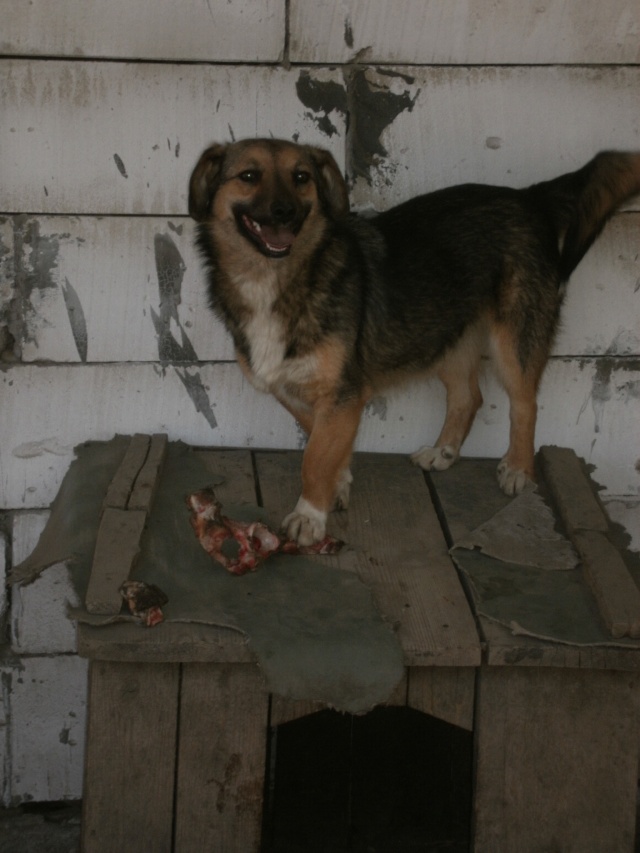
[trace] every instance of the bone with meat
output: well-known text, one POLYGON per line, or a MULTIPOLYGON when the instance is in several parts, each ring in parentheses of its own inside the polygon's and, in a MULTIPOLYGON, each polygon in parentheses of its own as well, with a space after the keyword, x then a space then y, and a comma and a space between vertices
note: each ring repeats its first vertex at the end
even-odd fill
POLYGON ((120 592, 131 613, 138 618, 148 627, 153 627, 164 620, 162 608, 168 601, 168 597, 158 586, 139 581, 125 581, 120 588, 120 592))
POLYGON ((222 506, 211 488, 206 488, 188 495, 187 504, 191 512, 190 521, 197 537, 205 550, 232 574, 241 575, 256 570, 261 563, 272 554, 281 553, 296 555, 307 554, 336 554, 344 543, 330 536, 326 536, 318 542, 310 546, 302 546, 275 533, 270 527, 259 521, 243 522, 232 519, 222 514, 222 506), (224 544, 234 539, 238 546, 237 554, 231 557, 224 553, 223 548, 224 544))

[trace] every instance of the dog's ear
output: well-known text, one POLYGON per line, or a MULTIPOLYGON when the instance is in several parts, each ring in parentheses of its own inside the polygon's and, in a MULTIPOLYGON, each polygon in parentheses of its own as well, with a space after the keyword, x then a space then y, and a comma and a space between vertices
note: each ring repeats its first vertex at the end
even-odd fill
POLYGON ((319 189, 322 200, 327 204, 331 213, 335 216, 339 216, 347 214, 349 210, 349 201, 346 183, 342 174, 334 158, 328 151, 318 148, 310 148, 309 152, 317 168, 319 179, 319 189))
POLYGON ((214 144, 205 150, 202 154, 191 175, 189 186, 188 210, 191 217, 198 222, 204 221, 209 213, 212 200, 218 186, 219 178, 227 147, 222 144, 214 144))

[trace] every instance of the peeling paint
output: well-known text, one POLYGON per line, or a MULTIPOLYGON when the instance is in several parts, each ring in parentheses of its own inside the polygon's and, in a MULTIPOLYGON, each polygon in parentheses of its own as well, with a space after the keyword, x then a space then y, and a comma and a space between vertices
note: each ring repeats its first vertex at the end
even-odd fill
POLYGON ((44 237, 40 231, 40 224, 37 219, 32 219, 25 215, 21 215, 14 218, 14 245, 16 298, 12 307, 11 330, 18 341, 37 345, 37 330, 44 321, 38 314, 37 305, 38 300, 43 298, 46 291, 58 289, 56 272, 60 248, 60 240, 69 238, 70 234, 52 234, 44 237))
POLYGON ((607 403, 613 399, 625 405, 631 400, 640 400, 640 380, 614 381, 613 377, 614 369, 617 375, 627 372, 637 373, 640 369, 640 360, 636 359, 606 357, 597 360, 590 393, 579 411, 577 421, 581 418, 590 400, 594 414, 594 431, 597 435, 601 431, 604 412, 607 403))
POLYGON ((377 417, 383 422, 387 420, 388 409, 387 398, 379 396, 371 399, 367 404, 365 408, 365 413, 370 416, 377 417))
POLYGON ((59 456, 73 455, 73 448, 59 443, 55 436, 41 440, 23 443, 12 450, 12 456, 23 459, 39 457, 47 453, 59 456))
POLYGON ((492 150, 497 150, 501 148, 503 141, 501 137, 495 136, 490 136, 486 138, 485 143, 486 147, 492 150))
POLYGON ((206 388, 198 371, 192 374, 185 369, 176 367, 175 371, 187 391, 193 403, 197 412, 203 415, 213 430, 218 425, 210 402, 206 388))
POLYGON ((181 323, 178 312, 178 307, 181 301, 181 291, 186 265, 173 239, 167 234, 159 234, 154 236, 154 249, 160 299, 159 314, 151 309, 151 317, 157 334, 159 358, 162 363, 187 362, 197 361, 197 355, 193 346, 181 323), (179 328, 180 340, 176 340, 171 327, 172 322, 179 328))
MULTIPOLYGON (((157 233, 154 238, 154 249, 160 301, 158 314, 152 308, 150 312, 157 336, 159 357, 162 366, 183 362, 196 362, 198 358, 195 350, 180 320, 178 309, 181 302, 181 291, 186 265, 175 243, 169 234, 157 233), (172 327, 176 327, 180 336, 180 341, 176 338, 172 327)), ((185 369, 175 367, 175 371, 190 397, 197 412, 203 415, 213 430, 217 426, 217 422, 205 387, 199 372, 191 373, 185 369)))
POLYGON ((345 43, 348 48, 352 49, 354 45, 354 36, 351 21, 349 16, 345 17, 344 34, 344 39, 345 43))
POLYGON ((88 345, 88 333, 85 315, 78 294, 66 277, 65 284, 61 285, 62 292, 72 333, 78 354, 82 363, 87 363, 88 345))
POLYGON ((179 236, 183 235, 184 229, 184 224, 175 225, 173 222, 169 221, 167 223, 168 228, 179 236))
POLYGON ((124 164, 120 156, 116 153, 114 153, 113 158, 117 168, 120 173, 124 178, 129 178, 124 164))
POLYGON ((321 132, 330 137, 339 132, 329 117, 334 110, 340 112, 344 115, 348 115, 348 101, 345 87, 333 81, 323 82, 313 78, 307 70, 300 73, 296 85, 296 92, 301 103, 313 112, 308 116, 313 119, 321 132))
MULTIPOLYGON (((411 95, 407 89, 399 95, 378 84, 370 82, 366 70, 350 70, 348 80, 350 115, 349 147, 350 153, 348 167, 352 181, 361 176, 372 186, 372 169, 379 167, 381 161, 388 157, 388 152, 380 140, 385 129, 404 111, 412 111, 420 90, 411 95)), ((392 71, 378 71, 381 76, 392 78, 399 78, 409 85, 413 84, 414 78, 392 71)))

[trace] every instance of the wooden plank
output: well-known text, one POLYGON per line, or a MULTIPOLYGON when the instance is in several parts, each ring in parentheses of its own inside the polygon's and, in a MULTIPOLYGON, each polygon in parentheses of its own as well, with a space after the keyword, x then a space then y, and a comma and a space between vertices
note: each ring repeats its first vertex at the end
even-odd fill
POLYGON ((409 669, 408 699, 407 704, 411 707, 469 731, 473 729, 474 708, 475 672, 474 668, 462 667, 453 668, 445 667, 414 667, 409 669))
POLYGON ((586 474, 583 463, 572 449, 565 447, 543 446, 540 450, 540 456, 546 481, 550 487, 558 509, 570 535, 577 530, 590 530, 607 531, 608 521, 593 492, 593 487, 586 474))
POLYGON ((126 509, 136 479, 148 455, 150 444, 149 436, 141 434, 136 434, 132 438, 120 465, 107 489, 103 504, 103 508, 126 509))
POLYGON ((584 576, 595 597, 604 622, 614 638, 627 637, 640 638, 640 592, 619 552, 601 531, 584 530, 575 532, 572 538, 581 558, 584 576))
POLYGON ((85 624, 78 624, 78 654, 94 660, 155 663, 203 662, 236 663, 249 663, 254 661, 254 656, 248 647, 246 636, 239 631, 228 628, 190 623, 165 622, 155 626, 152 631, 141 630, 140 625, 132 623, 121 623, 98 627, 85 624))
POLYGON ((604 853, 633 850, 636 806, 638 716, 636 707, 637 677, 611 672, 512 667, 480 669, 476 717, 475 830, 474 850, 478 853, 511 853, 516 850, 561 850, 565 853, 604 853))
POLYGON ((132 511, 107 508, 103 514, 99 529, 85 602, 88 613, 112 615, 120 612, 122 600, 119 590, 122 583, 127 580, 140 548, 140 539, 146 520, 146 511, 132 511))
POLYGON ((127 505, 128 510, 143 510, 148 514, 151 508, 154 496, 157 489, 167 448, 168 438, 166 434, 155 434, 150 438, 148 455, 137 477, 127 505))
POLYGON ((379 0, 347 0, 339 5, 318 3, 313 0, 295 0, 291 5, 291 60, 295 62, 350 62, 354 60, 376 63, 447 64, 498 64, 637 63, 640 59, 637 36, 640 29, 640 14, 637 7, 623 0, 614 0, 605 6, 595 0, 549 0, 542 8, 504 0, 463 0, 445 7, 437 0, 397 0, 392 4, 379 0))
POLYGON ((183 668, 182 681, 175 823, 175 850, 217 850, 229 853, 256 853, 260 847, 263 789, 264 785, 268 713, 268 698, 260 672, 256 666, 187 664, 183 668))
POLYGON ((606 67, 595 69, 568 67, 453 67, 421 68, 414 66, 410 68, 362 69, 355 78, 364 110, 375 111, 377 97, 382 112, 392 103, 394 108, 378 139, 387 154, 356 159, 352 168, 360 170, 351 197, 353 204, 385 209, 415 194, 467 181, 521 187, 580 168, 602 148, 637 149, 640 135, 640 111, 636 110, 640 67, 606 67), (542 108, 553 133, 541 133, 535 119, 542 108))
MULTIPOLYGON (((0 434, 7 437, 0 445, 0 509, 43 508, 52 502, 73 456, 73 446, 89 439, 108 440, 116 433, 162 432, 195 446, 299 447, 303 439, 292 418, 274 399, 249 387, 236 364, 205 364, 159 369, 151 364, 57 365, 14 365, 0 372, 0 434)), ((637 487, 634 446, 640 416, 640 400, 627 390, 640 380, 640 370, 624 358, 600 367, 598 361, 557 359, 548 364, 539 397, 538 441, 571 446, 595 468, 594 478, 612 495, 633 493, 637 487)), ((436 438, 444 415, 444 395, 439 383, 418 382, 374 401, 362 420, 357 447, 364 451, 408 453, 436 438)), ((505 451, 509 429, 506 396, 490 374, 481 384, 485 402, 463 449, 466 455, 499 458, 505 451)))
POLYGON ((227 503, 258 503, 251 451, 219 448, 214 450, 204 449, 197 451, 198 458, 211 473, 216 480, 222 479, 222 482, 215 482, 214 488, 216 495, 223 505, 227 503))
POLYGON ((136 838, 145 838, 144 846, 159 853, 169 853, 172 849, 173 801, 178 712, 179 668, 178 664, 156 665, 93 662, 90 667, 89 690, 89 716, 85 763, 82 830, 82 850, 86 853, 118 853, 130 849, 136 838))
POLYGON ((604 622, 614 638, 629 637, 640 638, 640 593, 619 552, 606 536, 609 526, 609 521, 594 494, 592 485, 588 478, 581 461, 571 449, 557 447, 541 447, 540 456, 545 476, 569 535, 580 556, 586 581, 594 595, 604 622))
POLYGON ((478 617, 487 647, 485 662, 492 666, 503 666, 573 668, 589 670, 597 669, 623 671, 638 671, 640 667, 640 656, 637 648, 619 645, 605 646, 585 646, 554 643, 524 635, 515 635, 508 628, 483 617, 478 617))
POLYGON ((35 0, 32 4, 12 6, 5 0, 1 0, 0 4, 6 24, 3 28, 2 53, 11 55, 48 56, 119 58, 165 60, 256 62, 277 62, 282 56, 285 34, 285 5, 283 0, 265 0, 258 4, 250 0, 228 0, 224 3, 201 3, 196 0, 183 0, 179 7, 169 0, 139 0, 134 4, 121 0, 112 0, 107 4, 94 0, 63 0, 56 5, 55 14, 46 0, 35 0))
MULTIPOLYGON (((94 659, 114 661, 185 662, 193 661, 210 662, 248 663, 254 661, 245 634, 229 628, 195 624, 165 622, 154 627, 154 631, 141 631, 137 625, 123 624, 100 627, 78 625, 78 648, 81 655, 94 659)), ((217 450, 198 452, 200 459, 211 472, 217 496, 224 503, 254 503, 256 499, 252 460, 249 450, 217 450)), ((203 485, 207 485, 206 474, 203 485)))
MULTIPOLYGON (((29 212, 162 215, 186 215, 189 176, 202 150, 214 140, 260 136, 294 137, 329 148, 344 163, 343 141, 346 122, 344 113, 330 108, 331 136, 318 128, 328 109, 314 109, 302 103, 296 89, 302 70, 250 65, 194 65, 155 63, 34 61, 17 59, 0 61, 0 112, 3 118, 0 130, 0 147, 3 153, 3 209, 29 212), (240 102, 250 108, 238 111, 240 102)), ((311 86, 341 91, 344 81, 340 69, 306 69, 311 86)))
MULTIPOLYGON (((480 647, 473 619, 452 563, 421 472, 403 457, 358 456, 354 469, 355 480, 349 510, 332 517, 329 529, 346 540, 350 547, 335 558, 321 558, 330 565, 357 572, 361 580, 371 589, 381 614, 393 625, 403 649, 406 665, 441 665, 474 666, 480 662, 480 647)), ((300 454, 278 454, 258 453, 256 463, 265 507, 279 519, 295 502, 298 490, 300 454)))
MULTIPOLYGON (((79 339, 85 338, 87 362, 148 361, 233 360, 234 354, 231 338, 208 308, 204 270, 194 244, 194 226, 189 218, 28 216, 7 219, 6 259, 19 258, 24 276, 35 283, 29 294, 19 338, 22 361, 82 362, 79 339), (42 275, 42 259, 50 258, 46 277, 42 275), (17 245, 28 246, 29 251, 15 253, 14 236, 17 245), (77 301, 73 306, 68 296, 72 289, 77 301), (77 321, 78 305, 85 323, 77 321)), ((621 356, 640 355, 640 340, 636 328, 637 236, 640 230, 640 213, 626 213, 615 216, 572 276, 562 312, 562 324, 552 352, 556 355, 594 355, 621 356)), ((11 283, 16 276, 9 270, 5 279, 11 283)))
MULTIPOLYGON (((18 338, 22 361, 91 362, 230 360, 234 358, 232 341, 208 307, 204 269, 194 243, 194 222, 185 216, 170 219, 155 217, 115 217, 23 216, 10 218, 12 234, 7 233, 6 258, 18 261, 26 280, 33 283, 24 298, 23 327, 18 338)), ((7 281, 14 281, 15 275, 7 273, 7 281)))
POLYGON ((328 707, 325 703, 308 700, 292 700, 276 695, 272 695, 271 699, 269 715, 269 726, 274 727, 326 709, 328 707))

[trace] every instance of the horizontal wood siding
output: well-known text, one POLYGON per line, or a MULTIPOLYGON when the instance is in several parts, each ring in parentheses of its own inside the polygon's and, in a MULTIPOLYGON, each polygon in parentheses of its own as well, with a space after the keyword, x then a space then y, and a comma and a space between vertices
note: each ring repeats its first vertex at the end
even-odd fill
POLYGON ((16 4, 8 0, 0 0, 3 24, 0 39, 0 54, 37 56, 64 56, 76 59, 95 57, 163 60, 274 62, 282 59, 285 43, 285 0, 227 0, 223 2, 194 0, 137 0, 133 2, 126 0, 63 0, 54 4, 43 0, 16 4))
POLYGON ((320 3, 315 0, 291 0, 291 59, 303 62, 349 62, 355 60, 375 63, 456 64, 507 64, 634 63, 640 60, 640 7, 629 0, 608 0, 607 4, 594 0, 548 0, 544 3, 514 2, 510 0, 457 0, 453 3, 440 0, 345 0, 339 3, 320 3))
MULTIPOLYGON (((270 66, 198 66, 140 63, 35 61, 22 60, 0 60, 0 96, 2 168, 1 210, 62 213, 186 215, 188 178, 201 151, 212 142, 252 136, 297 136, 340 152, 344 115, 332 113, 333 139, 319 133, 314 118, 299 100, 295 87, 301 73, 270 66)), ((309 72, 313 84, 339 84, 342 78, 339 71, 320 69, 309 72)))
MULTIPOLYGON (((301 447, 304 437, 292 418, 271 397, 253 390, 234 363, 206 363, 188 367, 135 364, 18 366, 0 375, 0 434, 8 437, 0 446, 0 508, 48 506, 72 457, 72 447, 88 439, 107 440, 117 433, 166 432, 171 439, 181 439, 198 446, 301 447)), ((555 359, 550 362, 540 389, 537 443, 571 446, 596 467, 594 478, 612 494, 629 494, 635 484, 634 451, 640 414, 640 399, 636 392, 640 378, 638 360, 621 359, 604 370, 597 359, 555 359)), ((444 413, 444 394, 438 382, 410 384, 405 390, 374 400, 366 410, 357 441, 357 449, 384 452, 410 452, 436 439, 444 413)), ((504 393, 489 372, 481 385, 485 401, 465 446, 465 454, 500 457, 505 451, 508 437, 508 415, 504 393)))
MULTIPOLYGON (((512 0, 459 0, 455 4, 432 0, 347 0, 337 3, 323 3, 316 0, 290 0, 290 58, 292 62, 345 63, 358 59, 374 63, 452 64, 503 64, 632 63, 640 61, 640 10, 629 0, 548 0, 544 4, 519 3, 512 0)), ((285 0, 231 0, 204 2, 185 0, 179 4, 165 0, 109 0, 60 0, 53 5, 45 0, 17 4, 8 0, 0 0, 3 23, 0 53, 11 55, 154 59, 158 60, 272 62, 282 59, 285 49, 285 0)))
MULTIPOLYGON (((10 273, 19 278, 18 299, 13 308, 23 362, 131 362, 136 361, 185 362, 235 359, 230 335, 207 308, 206 277, 201 259, 194 246, 195 224, 187 217, 103 217, 32 216, 7 219, 0 243, 9 255, 14 241, 22 248, 10 273)), ((568 288, 562 323, 554 349, 555 356, 596 355, 619 356, 640 355, 640 328, 636 318, 640 213, 623 213, 614 218, 574 274, 568 288)))

